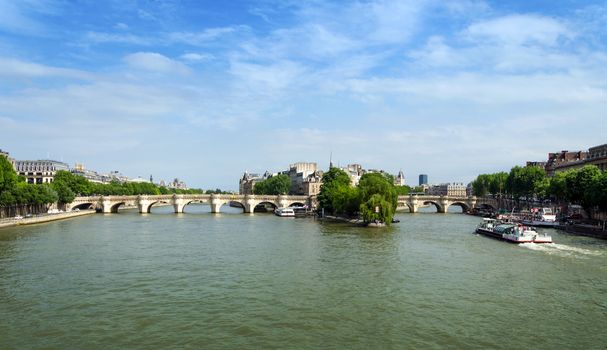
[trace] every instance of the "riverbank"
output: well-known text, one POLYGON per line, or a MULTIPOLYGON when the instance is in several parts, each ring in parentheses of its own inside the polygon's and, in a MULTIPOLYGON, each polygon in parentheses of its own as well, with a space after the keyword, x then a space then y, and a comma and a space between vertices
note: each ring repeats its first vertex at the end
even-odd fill
POLYGON ((87 215, 94 214, 96 210, 85 210, 75 211, 53 214, 47 214, 39 216, 32 217, 19 219, 7 219, 0 221, 0 228, 11 227, 23 225, 29 225, 49 222, 54 221, 61 220, 87 215))
POLYGON ((339 222, 347 223, 358 226, 366 226, 366 224, 363 220, 359 219, 355 219, 336 216, 328 215, 324 215, 326 216, 319 217, 319 220, 325 220, 339 222))
POLYGON ((607 231, 603 230, 602 228, 595 225, 574 224, 572 225, 563 225, 557 226, 557 228, 570 234, 586 236, 600 239, 607 240, 607 231))

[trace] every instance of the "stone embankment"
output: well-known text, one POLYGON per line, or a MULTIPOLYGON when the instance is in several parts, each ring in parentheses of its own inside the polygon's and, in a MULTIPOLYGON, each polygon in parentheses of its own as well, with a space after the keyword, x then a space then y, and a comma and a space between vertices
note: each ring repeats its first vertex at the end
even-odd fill
POLYGON ((6 219, 0 220, 0 228, 17 226, 22 225, 28 225, 48 222, 53 221, 66 219, 76 217, 93 214, 95 213, 95 210, 82 210, 78 211, 75 211, 58 213, 54 214, 46 214, 38 216, 22 218, 16 219, 17 218, 6 219))

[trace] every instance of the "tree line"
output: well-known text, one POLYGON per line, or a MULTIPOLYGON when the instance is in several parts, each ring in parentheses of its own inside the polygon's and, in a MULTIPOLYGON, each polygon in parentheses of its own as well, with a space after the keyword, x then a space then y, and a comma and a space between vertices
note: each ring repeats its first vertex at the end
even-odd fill
POLYGON ((481 174, 471 183, 475 196, 500 195, 518 200, 522 198, 529 199, 548 199, 581 205, 586 210, 596 207, 602 210, 607 210, 607 171, 602 171, 593 165, 587 165, 581 168, 555 173, 553 177, 548 177, 543 168, 531 166, 526 167, 514 166, 509 173, 501 172, 490 174, 481 174))
POLYGON ((28 184, 23 176, 18 176, 11 164, 5 157, 0 157, 0 207, 7 207, 19 205, 37 206, 55 203, 71 203, 76 196, 107 195, 150 195, 173 194, 203 194, 226 193, 219 189, 204 191, 200 189, 175 189, 144 182, 120 182, 116 181, 105 184, 92 182, 82 176, 73 174, 67 171, 57 171, 52 183, 38 184, 28 184))

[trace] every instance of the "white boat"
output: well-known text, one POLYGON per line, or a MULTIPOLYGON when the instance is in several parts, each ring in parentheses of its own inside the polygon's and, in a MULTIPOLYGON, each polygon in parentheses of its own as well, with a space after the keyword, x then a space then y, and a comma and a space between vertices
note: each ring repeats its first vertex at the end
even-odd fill
POLYGON ((513 243, 552 243, 552 237, 544 233, 539 233, 532 228, 521 224, 507 223, 502 223, 500 220, 485 218, 477 227, 476 232, 484 235, 513 243))
POLYGON ((275 215, 282 217, 295 217, 295 212, 293 208, 289 207, 281 207, 283 208, 278 208, 274 210, 275 215))
POLYGON ((551 208, 532 208, 532 213, 529 217, 524 217, 521 221, 522 224, 526 225, 544 227, 553 227, 558 225, 558 221, 556 219, 556 215, 553 213, 551 208))

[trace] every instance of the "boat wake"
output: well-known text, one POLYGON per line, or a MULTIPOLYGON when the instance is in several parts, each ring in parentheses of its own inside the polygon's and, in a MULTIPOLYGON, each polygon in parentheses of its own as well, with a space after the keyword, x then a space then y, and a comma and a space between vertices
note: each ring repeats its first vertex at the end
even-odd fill
POLYGON ((582 257, 599 256, 604 255, 605 252, 601 251, 593 250, 571 246, 563 244, 551 243, 542 244, 530 243, 523 243, 518 246, 533 250, 544 252, 548 254, 558 255, 563 256, 575 256, 582 257))

